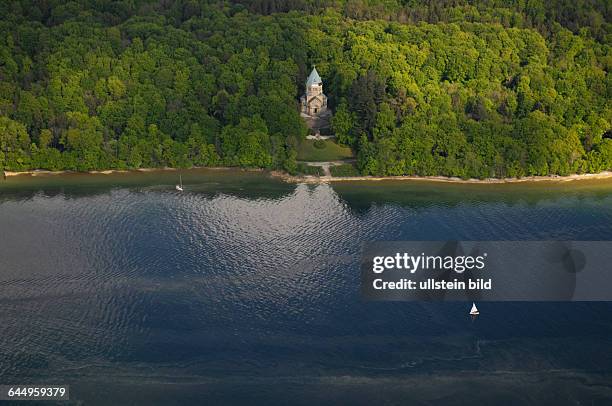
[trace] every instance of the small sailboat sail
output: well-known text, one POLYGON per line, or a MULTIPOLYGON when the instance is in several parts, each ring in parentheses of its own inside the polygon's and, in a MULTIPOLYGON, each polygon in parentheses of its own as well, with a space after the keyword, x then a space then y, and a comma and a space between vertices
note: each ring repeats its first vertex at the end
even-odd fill
POLYGON ((180 174, 179 177, 180 182, 177 186, 176 184, 176 190, 180 191, 182 192, 183 190, 182 177, 180 174))
POLYGON ((473 303, 471 308, 470 313, 471 316, 475 316, 479 315, 479 311, 476 306, 475 303, 473 303))

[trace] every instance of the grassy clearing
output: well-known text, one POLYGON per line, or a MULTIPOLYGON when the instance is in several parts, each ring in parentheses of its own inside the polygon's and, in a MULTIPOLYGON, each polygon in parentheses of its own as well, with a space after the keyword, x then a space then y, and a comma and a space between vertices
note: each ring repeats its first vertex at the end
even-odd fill
POLYGON ((331 161, 340 160, 353 157, 353 154, 350 148, 341 146, 330 140, 323 140, 319 141, 311 140, 302 140, 298 146, 298 154, 297 159, 303 161, 331 161), (322 148, 315 146, 316 141, 322 148))

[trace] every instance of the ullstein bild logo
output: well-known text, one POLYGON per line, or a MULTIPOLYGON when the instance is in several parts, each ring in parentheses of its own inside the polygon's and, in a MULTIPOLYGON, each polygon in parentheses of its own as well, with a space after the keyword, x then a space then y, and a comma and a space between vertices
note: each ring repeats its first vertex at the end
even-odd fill
POLYGON ((394 241, 369 243, 364 246, 361 260, 362 295, 365 300, 445 300, 538 301, 612 301, 612 242, 608 241, 394 241))

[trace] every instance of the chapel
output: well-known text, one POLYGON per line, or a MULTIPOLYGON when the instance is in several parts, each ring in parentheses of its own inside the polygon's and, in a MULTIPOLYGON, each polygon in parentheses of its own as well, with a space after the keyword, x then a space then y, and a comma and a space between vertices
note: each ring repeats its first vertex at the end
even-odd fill
POLYGON ((327 109, 327 98, 323 91, 323 84, 320 76, 315 67, 313 69, 307 79, 305 87, 305 93, 301 98, 301 112, 310 116, 317 116, 326 111, 327 109))

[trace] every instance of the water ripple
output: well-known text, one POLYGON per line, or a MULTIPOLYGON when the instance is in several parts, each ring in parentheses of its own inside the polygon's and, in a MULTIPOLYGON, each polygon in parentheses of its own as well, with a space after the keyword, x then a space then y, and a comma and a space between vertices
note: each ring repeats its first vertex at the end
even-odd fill
MULTIPOLYGON (((0 376, 16 377, 110 371, 120 367, 132 371, 161 367, 178 374, 261 370, 295 372, 291 365, 300 364, 302 370, 389 370, 451 368, 461 362, 471 363, 463 368, 482 368, 481 358, 502 368, 516 368, 510 357, 526 357, 506 340, 520 343, 541 365, 561 367, 581 364, 564 352, 547 352, 535 338, 555 337, 564 342, 577 335, 587 337, 593 350, 605 346, 612 331, 611 307, 606 304, 485 304, 485 314, 497 314, 496 318, 483 317, 476 326, 468 322, 464 307, 449 303, 362 303, 359 294, 359 255, 362 243, 375 240, 478 239, 612 239, 612 188, 561 190, 506 189, 492 194, 414 185, 351 186, 305 185, 290 188, 262 178, 248 177, 252 184, 234 178, 201 181, 186 176, 187 192, 175 193, 169 180, 166 186, 137 185, 79 193, 78 184, 61 193, 6 194, 0 201, 0 376), (487 343, 476 357, 474 344, 487 343)), ((582 352, 582 365, 612 367, 612 359, 596 359, 591 350, 582 352)))

